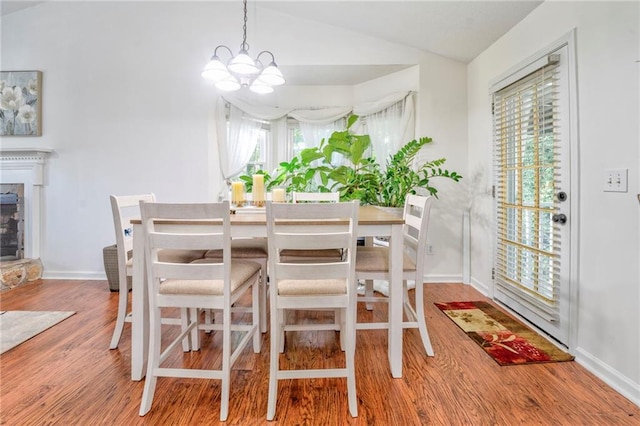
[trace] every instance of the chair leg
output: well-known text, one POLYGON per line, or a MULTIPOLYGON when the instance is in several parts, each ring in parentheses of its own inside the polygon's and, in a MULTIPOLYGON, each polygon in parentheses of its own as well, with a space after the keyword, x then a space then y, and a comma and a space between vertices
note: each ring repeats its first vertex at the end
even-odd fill
MULTIPOLYGON (((374 293, 373 286, 373 280, 365 280, 365 297, 370 298, 368 297, 373 297, 374 293)), ((366 310, 371 311, 373 310, 373 305, 369 302, 365 302, 366 310)))
POLYGON ((343 309, 335 309, 335 322, 339 329, 340 346, 342 351, 346 350, 348 345, 347 338, 348 328, 345 327, 346 316, 343 309))
POLYGON ((266 420, 271 421, 275 418, 278 383, 279 359, 281 334, 279 328, 281 324, 280 319, 282 316, 280 312, 276 312, 276 305, 274 301, 271 301, 271 331, 270 354, 269 382, 268 389, 268 403, 266 420))
MULTIPOLYGON (((189 314, 187 308, 180 308, 181 314, 181 329, 182 331, 186 330, 189 324, 189 314)), ((183 352, 189 352, 192 346, 190 341, 192 336, 191 337, 187 335, 183 340, 182 343, 183 348, 183 352)), ((200 346, 195 346, 198 347, 200 346)))
POLYGON ((358 415, 355 373, 355 347, 356 339, 355 326, 356 322, 355 313, 355 305, 352 309, 347 309, 342 315, 342 317, 347 319, 343 323, 344 328, 341 330, 341 334, 348 334, 348 338, 346 338, 346 355, 345 353, 347 376, 347 386, 349 411, 352 417, 357 417, 358 415))
POLYGON ((260 320, 260 329, 262 333, 267 333, 267 311, 266 307, 267 295, 267 268, 266 259, 262 261, 262 266, 260 276, 260 294, 259 298, 260 320))
POLYGON ((252 325, 255 327, 252 332, 253 334, 253 349, 255 354, 260 353, 261 349, 261 341, 262 337, 260 332, 262 311, 262 310, 267 308, 261 304, 260 300, 262 296, 262 287, 259 282, 260 278, 257 278, 252 287, 252 325))
MULTIPOLYGON (((200 310, 196 308, 191 308, 187 309, 181 308, 183 310, 182 319, 182 323, 183 331, 191 322, 195 322, 196 326, 192 329, 190 337, 190 348, 193 351, 197 351, 200 349, 199 338, 199 331, 198 327, 200 310), (186 326, 185 323, 185 316, 186 318, 186 326)), ((184 338, 183 343, 183 351, 185 346, 185 340, 188 345, 189 344, 189 340, 184 338)), ((187 352, 187 350, 183 352, 187 352)))
POLYGON ((127 315, 128 303, 128 292, 127 281, 125 278, 124 282, 124 286, 120 282, 119 289, 119 295, 118 312, 115 326, 110 345, 109 349, 117 349, 123 330, 125 321, 127 315))
MULTIPOLYGON (((279 340, 279 352, 284 354, 285 342, 285 332, 284 330, 286 322, 286 311, 283 309, 278 309, 276 315, 278 321, 276 328, 272 328, 272 333, 277 333, 280 335, 279 340)), ((271 315, 273 315, 273 309, 272 311, 271 315)))
POLYGON ((161 348, 161 329, 160 320, 161 316, 159 308, 149 308, 154 310, 150 322, 149 348, 147 366, 147 370, 139 415, 143 416, 150 411, 152 404, 155 392, 157 377, 155 374, 155 369, 159 367, 159 363, 161 348))
MULTIPOLYGON (((210 325, 214 323, 214 315, 212 310, 210 309, 206 309, 205 312, 205 324, 210 325)), ((213 331, 211 330, 206 330, 205 333, 207 334, 209 334, 213 331)))
POLYGON ((426 352, 428 356, 434 356, 434 352, 429 336, 426 324, 425 316, 424 311, 424 284, 416 282, 415 290, 416 312, 417 316, 418 326, 423 344, 426 352))
POLYGON ((223 320, 223 345, 222 350, 223 354, 222 361, 221 396, 220 421, 226 421, 228 416, 230 386, 231 356, 231 315, 230 308, 226 307, 222 312, 223 320))

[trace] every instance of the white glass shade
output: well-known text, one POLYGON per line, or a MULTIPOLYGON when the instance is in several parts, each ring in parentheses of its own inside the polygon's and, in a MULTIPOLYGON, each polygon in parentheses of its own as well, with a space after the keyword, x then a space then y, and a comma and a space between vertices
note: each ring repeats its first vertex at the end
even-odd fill
POLYGON ((229 92, 239 90, 241 87, 241 85, 235 77, 231 76, 228 78, 220 81, 215 84, 216 88, 220 89, 218 90, 229 92))
POLYGON ((251 84, 249 88, 252 92, 260 94, 266 94, 271 93, 274 91, 273 87, 257 79, 251 84))
POLYGON ((232 76, 227 68, 220 60, 217 56, 214 56, 205 67, 201 74, 203 78, 216 82, 221 81, 232 76))
POLYGON ((249 56, 246 51, 243 50, 236 56, 232 59, 228 66, 229 70, 235 73, 249 75, 255 74, 260 71, 253 60, 249 56))
POLYGON ((285 83, 285 80, 280 70, 273 64, 266 67, 257 79, 271 86, 281 85, 285 83))

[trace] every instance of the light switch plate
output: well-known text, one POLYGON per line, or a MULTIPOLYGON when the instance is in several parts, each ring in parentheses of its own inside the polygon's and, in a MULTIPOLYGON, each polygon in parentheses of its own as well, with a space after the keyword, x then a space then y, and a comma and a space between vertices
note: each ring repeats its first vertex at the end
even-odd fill
POLYGON ((627 192, 628 188, 628 181, 627 177, 628 173, 628 169, 605 169, 603 174, 604 192, 627 192))

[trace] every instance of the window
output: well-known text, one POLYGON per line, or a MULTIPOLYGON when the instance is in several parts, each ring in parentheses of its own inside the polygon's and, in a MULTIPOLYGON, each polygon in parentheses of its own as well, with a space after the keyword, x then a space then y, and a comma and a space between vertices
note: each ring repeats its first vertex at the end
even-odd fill
POLYGON ((301 130, 298 121, 293 119, 289 119, 287 123, 288 129, 288 151, 290 154, 289 159, 299 154, 303 149, 307 147, 301 130))
POLYGON ((245 169, 244 174, 251 175, 260 170, 265 170, 267 165, 267 161, 270 145, 270 129, 268 124, 264 124, 258 131, 258 137, 255 149, 245 169))

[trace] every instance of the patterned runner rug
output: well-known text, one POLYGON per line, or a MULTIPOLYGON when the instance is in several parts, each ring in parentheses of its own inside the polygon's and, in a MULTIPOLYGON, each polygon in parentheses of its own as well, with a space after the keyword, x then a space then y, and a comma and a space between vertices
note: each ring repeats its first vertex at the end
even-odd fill
POLYGON ((9 350, 75 314, 75 312, 49 311, 0 311, 0 354, 9 350))
POLYGON ((460 302, 436 303, 434 304, 460 327, 467 335, 479 345, 500 365, 519 365, 533 363, 572 361, 574 357, 558 348, 552 343, 525 325, 486 302, 478 301, 460 302))

